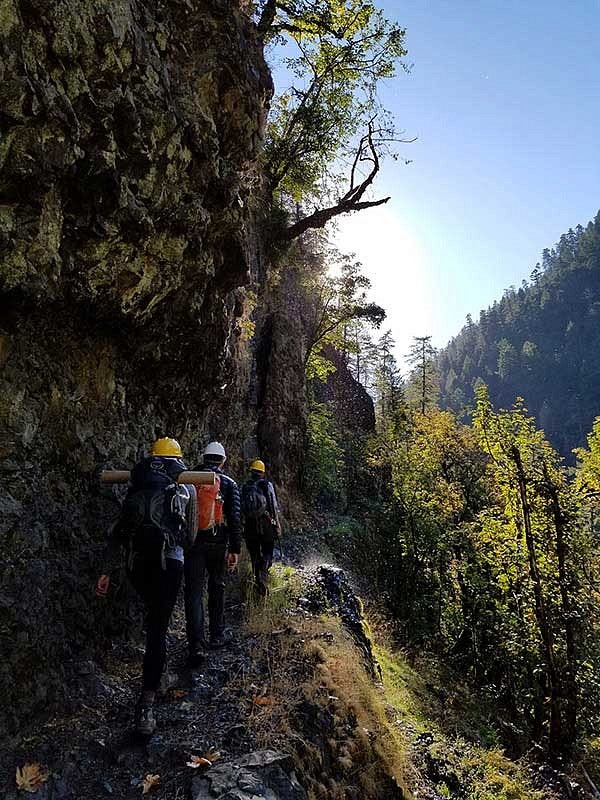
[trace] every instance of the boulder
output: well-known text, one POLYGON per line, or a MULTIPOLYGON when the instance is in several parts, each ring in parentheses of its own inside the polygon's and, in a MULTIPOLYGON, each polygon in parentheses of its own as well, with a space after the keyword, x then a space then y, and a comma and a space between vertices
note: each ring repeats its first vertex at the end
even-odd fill
POLYGON ((307 800, 308 796, 298 781, 294 772, 292 759, 289 755, 271 750, 262 750, 253 752, 234 761, 217 764, 205 775, 194 778, 192 785, 192 800, 307 800))

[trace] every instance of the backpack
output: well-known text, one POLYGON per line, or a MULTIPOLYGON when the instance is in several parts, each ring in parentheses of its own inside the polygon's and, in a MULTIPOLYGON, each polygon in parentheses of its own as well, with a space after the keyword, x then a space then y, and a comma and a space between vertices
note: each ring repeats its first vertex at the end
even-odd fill
POLYGON ((242 486, 241 498, 242 512, 246 518, 259 520, 268 514, 267 501, 267 497, 260 487, 260 481, 249 481, 242 486))
POLYGON ((200 485, 196 486, 198 514, 198 532, 206 532, 212 530, 217 526, 223 524, 224 518, 223 508, 224 500, 221 491, 221 478, 215 473, 215 480, 213 485, 200 485))
MULTIPOLYGON (((123 503, 120 518, 121 528, 129 538, 130 554, 130 565, 135 554, 146 560, 159 559, 165 569, 165 552, 167 548, 185 545, 188 533, 187 529, 186 512, 189 495, 187 488, 176 483, 176 477, 171 469, 169 473, 160 459, 146 459, 132 471, 132 484, 123 503)), ((176 468, 177 473, 182 470, 176 468)))

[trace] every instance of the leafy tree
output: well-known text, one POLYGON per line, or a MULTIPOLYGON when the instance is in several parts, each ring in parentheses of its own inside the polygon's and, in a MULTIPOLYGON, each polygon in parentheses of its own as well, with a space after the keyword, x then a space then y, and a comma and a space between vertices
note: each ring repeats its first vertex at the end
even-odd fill
POLYGON ((459 424, 451 413, 431 408, 424 413, 405 417, 375 436, 371 448, 371 463, 388 476, 393 506, 388 517, 397 523, 389 526, 387 544, 391 556, 385 578, 389 605, 409 637, 417 641, 430 639, 449 640, 453 648, 459 640, 466 641, 465 626, 475 642, 472 627, 478 617, 475 606, 475 592, 456 572, 457 559, 468 559, 468 552, 472 550, 466 533, 477 512, 487 502, 484 489, 485 461, 472 430, 459 424), (464 615, 457 613, 457 602, 464 615))
POLYGON ((596 417, 594 423, 592 432, 587 436, 588 449, 582 448, 578 448, 574 451, 577 457, 578 462, 577 479, 577 485, 584 495, 588 496, 592 495, 600 497, 600 417, 596 417))
POLYGON ((538 349, 537 345, 533 342, 527 340, 523 343, 521 353, 522 351, 523 360, 527 363, 532 364, 538 355, 538 349))
POLYGON ((367 355, 362 348, 369 346, 368 327, 379 327, 385 316, 383 309, 366 298, 371 283, 362 273, 360 263, 350 256, 344 255, 331 246, 323 235, 313 233, 298 242, 292 254, 300 274, 302 299, 300 305, 306 337, 305 350, 305 375, 308 387, 308 435, 305 488, 312 499, 318 499, 320 505, 342 509, 346 506, 347 491, 362 480, 363 470, 360 464, 362 440, 369 430, 372 413, 369 396, 360 398, 358 408, 366 410, 354 426, 344 414, 333 415, 336 394, 327 391, 328 378, 338 368, 343 369, 353 357, 358 370, 365 373, 364 359, 367 355), (332 406, 322 401, 327 397, 332 406))
POLYGON ((266 0, 258 9, 258 30, 267 41, 286 41, 292 44, 295 53, 284 61, 295 83, 274 99, 265 152, 266 171, 272 192, 296 202, 315 200, 319 207, 291 225, 282 233, 283 238, 292 240, 308 229, 321 227, 338 214, 379 205, 390 199, 372 200, 363 199, 379 171, 381 158, 390 144, 398 138, 392 123, 379 106, 377 88, 381 81, 392 77, 405 54, 403 29, 399 25, 389 22, 370 0, 300 0, 289 2, 266 0), (348 173, 344 179, 333 170, 348 164, 348 173), (345 183, 347 189, 339 194, 338 187, 345 183))
POLYGON ((483 447, 490 457, 490 467, 499 491, 499 505, 504 511, 500 526, 496 523, 495 530, 510 558, 505 569, 505 587, 510 587, 518 599, 517 615, 523 625, 522 632, 529 640, 531 655, 523 660, 526 664, 537 653, 540 662, 532 668, 528 680, 539 692, 534 704, 535 732, 539 737, 547 722, 549 749, 553 755, 568 751, 575 739, 579 701, 577 682, 579 661, 578 653, 581 635, 577 621, 582 601, 577 565, 581 553, 578 549, 578 504, 556 454, 528 415, 521 401, 510 411, 493 412, 486 387, 478 388, 475 426, 483 447))
POLYGON ((304 486, 308 495, 315 500, 330 501, 339 497, 343 492, 344 487, 343 476, 343 450, 337 436, 332 413, 326 404, 312 401, 310 407, 307 430, 308 436, 308 443, 304 474, 304 486))
POLYGON ((313 271, 305 277, 304 286, 308 301, 309 315, 306 321, 307 341, 305 361, 305 370, 308 381, 317 378, 324 381, 334 368, 323 352, 328 345, 344 352, 354 350, 354 343, 347 337, 348 324, 360 321, 379 328, 386 315, 380 306, 367 300, 367 292, 370 287, 370 281, 361 271, 362 265, 351 257, 340 253, 335 248, 327 247, 322 254, 320 271, 313 271), (335 270, 339 273, 334 278, 330 273, 335 270))

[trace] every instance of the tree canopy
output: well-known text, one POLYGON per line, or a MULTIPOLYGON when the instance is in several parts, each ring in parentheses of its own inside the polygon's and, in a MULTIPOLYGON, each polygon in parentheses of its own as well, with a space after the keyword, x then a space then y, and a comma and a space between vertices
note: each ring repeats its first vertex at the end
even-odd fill
POLYGON ((351 323, 363 322, 378 328, 385 318, 385 311, 378 305, 367 299, 367 292, 371 285, 370 281, 362 272, 362 265, 351 256, 342 254, 335 248, 324 242, 321 249, 313 249, 312 260, 314 265, 304 276, 303 285, 310 300, 307 304, 309 317, 306 324, 307 332, 307 342, 305 362, 307 380, 317 378, 324 380, 335 367, 322 352, 329 346, 346 353, 355 351, 354 343, 348 335, 348 328, 351 323))
POLYGON ((381 158, 399 137, 394 124, 379 103, 377 89, 381 81, 393 77, 399 65, 405 67, 404 28, 386 19, 370 0, 301 0, 289 3, 269 0, 259 8, 258 27, 266 41, 276 44, 288 44, 293 52, 283 61, 294 82, 276 94, 271 112, 265 155, 265 165, 271 191, 282 200, 315 207, 284 232, 284 238, 294 238, 310 227, 321 227, 338 214, 377 205, 389 199, 372 200, 364 197, 379 170, 381 158))

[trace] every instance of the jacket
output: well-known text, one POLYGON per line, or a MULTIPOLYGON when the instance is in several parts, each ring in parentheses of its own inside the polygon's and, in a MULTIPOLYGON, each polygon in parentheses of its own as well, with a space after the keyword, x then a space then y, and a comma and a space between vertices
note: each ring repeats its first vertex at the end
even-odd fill
POLYGON ((236 482, 230 477, 224 474, 221 468, 208 464, 203 464, 195 469, 201 471, 211 470, 219 476, 221 485, 221 492, 223 499, 224 523, 215 527, 215 532, 205 532, 199 531, 196 540, 196 546, 200 546, 202 543, 219 544, 227 547, 230 553, 239 554, 241 550, 241 505, 239 488, 236 482))
POLYGON ((265 496, 267 508, 268 518, 263 518, 259 520, 254 518, 244 518, 244 538, 254 538, 274 539, 278 536, 276 521, 277 523, 279 512, 279 507, 275 489, 272 483, 264 478, 250 478, 245 485, 250 484, 256 484, 261 493, 265 496))

